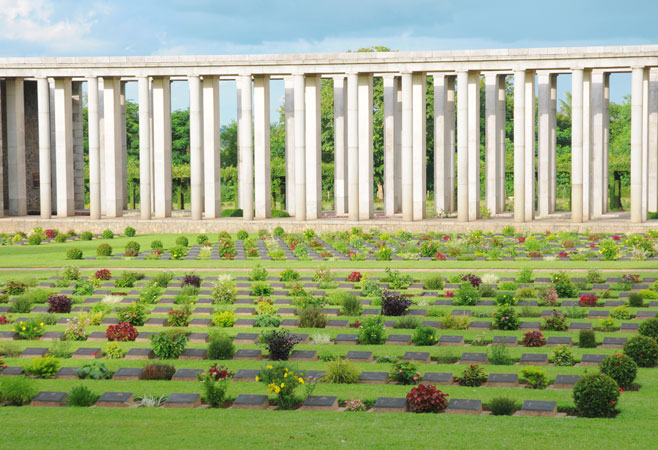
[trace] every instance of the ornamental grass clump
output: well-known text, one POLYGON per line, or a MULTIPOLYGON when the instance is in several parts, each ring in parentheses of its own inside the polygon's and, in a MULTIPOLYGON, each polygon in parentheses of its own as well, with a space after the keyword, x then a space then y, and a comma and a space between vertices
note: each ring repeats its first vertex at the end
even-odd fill
POLYGON ((347 292, 339 292, 337 295, 338 303, 341 307, 341 315, 348 316, 359 316, 361 313, 363 308, 358 298, 355 296, 347 292))
POLYGON ((232 359, 236 351, 232 338, 224 333, 220 332, 211 335, 210 341, 208 347, 207 357, 211 360, 228 360, 232 359))
POLYGON ((487 405, 488 409, 490 410, 492 415, 497 416, 511 416, 516 412, 518 408, 515 400, 507 397, 496 397, 491 399, 487 405))
POLYGON ((16 376, 14 377, 4 377, 0 378, 0 401, 6 402, 10 406, 21 406, 29 404, 33 398, 37 395, 38 391, 33 380, 25 376, 16 376))
POLYGON ((408 406, 411 411, 418 413, 438 413, 446 409, 448 405, 448 395, 439 390, 434 385, 428 385, 420 384, 416 387, 412 388, 406 397, 408 406))
POLYGON ((259 376, 256 377, 256 381, 262 381, 267 387, 268 392, 276 395, 276 403, 279 409, 284 410, 293 408, 301 399, 296 399, 295 392, 296 388, 305 384, 304 377, 304 372, 297 371, 296 366, 283 362, 273 364, 269 364, 260 370, 259 376))
POLYGON ((87 386, 83 385, 79 385, 71 388, 67 396, 67 405, 74 407, 88 407, 94 405, 100 397, 100 395, 93 393, 87 386))
POLYGON ((345 359, 336 359, 331 361, 326 365, 325 372, 322 378, 322 381, 333 384, 352 384, 357 383, 361 374, 361 370, 353 363, 349 360, 345 359))

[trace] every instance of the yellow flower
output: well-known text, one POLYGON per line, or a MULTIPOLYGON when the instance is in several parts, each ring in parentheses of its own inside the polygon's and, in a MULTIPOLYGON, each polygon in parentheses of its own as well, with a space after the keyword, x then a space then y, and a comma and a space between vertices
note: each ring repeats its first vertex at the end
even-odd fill
POLYGON ((284 373, 284 378, 288 376, 288 373, 284 373))
POLYGON ((280 387, 281 385, 281 388, 285 387, 285 384, 283 383, 281 383, 280 387))
POLYGON ((44 323, 40 323, 40 326, 43 327, 44 327, 44 323))
POLYGON ((257 375, 255 378, 256 383, 257 382, 261 380, 260 379, 257 375))
POLYGON ((300 384, 304 384, 304 382, 303 378, 300 377, 298 380, 300 384))
POLYGON ((22 331, 25 331, 26 329, 26 327, 22 327, 22 331))
POLYGON ((270 365, 268 365, 267 364, 266 369, 271 369, 274 367, 270 365))
POLYGON ((275 386, 275 391, 277 394, 280 393, 281 389, 277 386, 275 386))

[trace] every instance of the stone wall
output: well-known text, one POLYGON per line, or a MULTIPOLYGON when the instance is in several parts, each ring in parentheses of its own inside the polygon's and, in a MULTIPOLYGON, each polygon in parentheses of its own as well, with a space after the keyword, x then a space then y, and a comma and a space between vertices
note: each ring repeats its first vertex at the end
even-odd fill
POLYGON ((37 81, 24 81, 25 122, 25 146, 26 168, 26 186, 27 208, 28 214, 38 214, 40 210, 39 164, 38 108, 37 85, 37 81))

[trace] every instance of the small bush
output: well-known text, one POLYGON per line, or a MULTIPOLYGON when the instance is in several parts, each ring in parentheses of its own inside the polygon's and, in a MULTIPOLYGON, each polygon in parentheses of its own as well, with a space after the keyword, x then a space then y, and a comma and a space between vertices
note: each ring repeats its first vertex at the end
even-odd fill
POLYGON ((363 308, 358 298, 350 293, 344 292, 339 292, 337 297, 341 308, 341 315, 348 316, 359 316, 361 313, 363 308))
POLYGON ((444 285, 443 278, 441 275, 435 275, 425 280, 424 285, 424 289, 429 290, 439 290, 443 289, 444 285))
POLYGON ((105 239, 112 239, 114 238, 114 234, 111 230, 107 229, 102 232, 102 238, 105 239))
POLYGON ((643 307, 644 305, 643 297, 642 293, 638 292, 633 292, 629 294, 629 305, 632 307, 643 307))
POLYGON ((428 346, 435 345, 438 341, 438 334, 436 330, 431 327, 425 327, 421 326, 421 327, 415 329, 412 339, 413 344, 419 346, 428 346))
POLYGON ((491 349, 488 355, 488 360, 490 364, 497 365, 513 365, 514 361, 510 354, 509 349, 503 344, 496 344, 492 345, 491 349))
POLYGON ((177 359, 183 351, 188 340, 187 333, 182 330, 173 329, 161 332, 155 335, 148 336, 151 341, 151 346, 156 356, 161 359, 177 359))
POLYGON ((455 377, 455 381, 460 385, 470 387, 479 387, 487 380, 488 376, 484 371, 485 370, 478 365, 471 365, 463 371, 461 376, 455 377))
POLYGON ((515 400, 507 397, 496 397, 491 399, 487 405, 492 415, 497 416, 511 416, 518 410, 515 400))
POLYGON ((106 346, 103 352, 104 356, 108 359, 121 359, 125 356, 126 352, 120 345, 118 342, 109 342, 106 346))
POLYGON ((87 407, 91 406, 96 403, 100 395, 93 393, 89 388, 84 385, 79 385, 73 387, 69 392, 67 398, 67 405, 75 407, 87 407))
POLYGON ((501 330, 517 330, 519 326, 520 322, 519 316, 516 310, 513 306, 506 305, 502 305, 494 311, 493 318, 493 326, 501 330))
POLYGON ((208 345, 208 359, 213 360, 227 360, 232 359, 236 351, 236 350, 231 337, 223 333, 218 333, 212 336, 208 345))
POLYGON ((280 281, 286 282, 299 280, 301 277, 300 273, 292 269, 286 269, 280 273, 280 281))
POLYGON ((223 405, 226 399, 226 393, 228 389, 230 379, 233 377, 234 373, 224 366, 219 366, 219 368, 216 363, 206 372, 197 374, 199 381, 203 382, 205 395, 204 397, 206 402, 210 407, 217 408, 223 405))
POLYGON ((171 379, 176 371, 176 368, 172 365, 163 364, 159 363, 150 363, 145 366, 142 371, 139 377, 140 380, 171 380, 171 379))
POLYGON ((78 377, 82 379, 107 380, 112 378, 113 372, 110 370, 102 363, 94 361, 84 365, 78 369, 78 377))
POLYGON ((507 292, 499 292, 496 296, 495 300, 497 305, 500 306, 504 305, 515 306, 518 304, 518 301, 514 294, 507 292))
POLYGON ((594 348, 597 346, 595 332, 591 330, 580 330, 579 335, 579 348, 594 348))
POLYGON ((262 267, 260 264, 258 264, 250 271, 249 276, 250 281, 267 281, 269 275, 267 269, 262 267))
POLYGON ((658 317, 648 319, 644 320, 638 327, 638 331, 640 335, 644 336, 658 340, 658 317))
POLYGON ((71 260, 80 260, 83 258, 83 254, 81 250, 77 248, 73 247, 67 250, 66 255, 66 259, 71 260))
POLYGON ((29 313, 32 308, 32 301, 27 297, 22 296, 14 299, 14 300, 11 304, 11 313, 29 313))
POLYGON ((97 256, 103 256, 107 257, 112 255, 112 247, 107 243, 101 243, 97 248, 96 252, 97 256))
POLYGON ((158 240, 153 240, 155 241, 152 241, 150 246, 152 250, 162 250, 164 247, 162 241, 158 240))
POLYGON ((416 384, 421 381, 422 377, 419 371, 417 371, 417 367, 414 363, 406 361, 399 361, 394 364, 389 374, 389 378, 397 383, 401 385, 405 385, 416 384))
POLYGON ((401 316, 393 323, 393 328, 398 329, 415 329, 421 326, 421 318, 414 316, 401 316))
POLYGON ((456 299, 454 303, 461 306, 473 306, 477 304, 481 297, 481 293, 477 288, 473 286, 471 282, 463 282, 459 288, 456 293, 456 299))
POLYGON ((353 363, 346 359, 337 359, 326 364, 326 369, 322 379, 325 382, 335 384, 350 384, 357 383, 362 371, 353 363))
POLYGON ((236 321, 234 313, 231 311, 225 311, 219 312, 214 314, 212 320, 214 325, 218 327, 225 328, 232 327, 236 321))
POLYGON ((256 318, 253 327, 260 328, 276 328, 280 326, 281 320, 280 316, 273 314, 259 314, 256 318))
POLYGON ((406 397, 408 405, 411 411, 418 413, 437 413, 443 411, 448 405, 447 395, 432 385, 426 385, 420 384, 419 386, 412 388, 406 397))
POLYGON ((244 240, 248 238, 249 236, 248 232, 244 230, 239 230, 236 235, 238 240, 244 240))
POLYGON ((528 366, 521 369, 521 373, 522 379, 526 381, 533 389, 544 389, 549 383, 549 379, 547 378, 546 371, 543 369, 532 366, 528 366))
POLYGON ((532 331, 524 334, 522 340, 522 344, 526 347, 541 347, 546 345, 546 340, 541 332, 537 331, 532 331))
POLYGON ((42 239, 40 235, 38 234, 31 234, 28 238, 28 243, 31 245, 40 245, 42 241, 42 239))
POLYGON ((359 343, 366 345, 379 345, 386 341, 386 334, 384 330, 384 321, 382 316, 373 316, 365 319, 359 328, 359 343))
POLYGON ((263 296, 270 296, 272 291, 271 287, 268 283, 264 282, 257 282, 253 283, 252 282, 250 295, 258 297, 263 296))
POLYGON ((558 310, 554 309, 552 312, 552 315, 544 319, 543 329, 551 331, 565 331, 569 329, 569 325, 564 315, 558 310))
POLYGON ((47 302, 49 306, 48 312, 53 313, 62 313, 66 314, 71 312, 72 304, 72 299, 64 295, 51 295, 47 302))
POLYGON ((287 330, 273 330, 269 331, 261 332, 261 340, 267 350, 268 350, 270 359, 276 361, 287 361, 295 345, 299 342, 299 338, 290 335, 287 330))
POLYGON ((299 322, 299 326, 302 328, 324 328, 327 323, 327 317, 323 310, 321 306, 311 305, 298 310, 299 322))
POLYGON ((34 381, 25 376, 17 376, 15 377, 4 377, 0 378, 0 400, 6 402, 11 406, 22 406, 30 403, 32 399, 36 396, 37 392, 34 381))
POLYGON ((552 356, 553 364, 557 366, 573 366, 576 362, 574 355, 567 345, 559 345, 554 348, 552 356))
POLYGON ((591 374, 581 377, 573 389, 573 395, 577 410, 580 415, 586 417, 609 417, 614 416, 618 399, 620 394, 619 387, 615 380, 605 374, 591 374))
POLYGON ((381 314, 385 316, 401 316, 405 315, 409 307, 413 301, 406 296, 393 291, 386 291, 382 293, 381 308, 381 314))
POLYGON ((582 307, 595 307, 597 304, 598 300, 598 296, 595 294, 586 294, 579 297, 579 305, 582 307))
POLYGON ((186 236, 181 236, 176 239, 175 244, 178 246, 186 247, 189 245, 189 241, 186 236))
POLYGON ((639 367, 654 367, 658 362, 658 343, 652 338, 640 335, 639 336, 635 336, 629 339, 624 346, 623 353, 633 359, 639 367))
POLYGON ((621 388, 627 388, 631 386, 637 375, 638 366, 634 360, 627 356, 617 353, 618 354, 608 356, 602 362, 600 366, 601 372, 609 376, 616 381, 621 388))
POLYGON ((122 322, 115 325, 109 325, 106 331, 106 336, 109 341, 130 342, 135 340, 139 333, 135 327, 129 322, 122 322))
POLYGON ((24 369, 27 374, 41 378, 49 378, 54 377, 57 373, 60 367, 60 363, 59 359, 49 356, 42 357, 36 358, 24 369))

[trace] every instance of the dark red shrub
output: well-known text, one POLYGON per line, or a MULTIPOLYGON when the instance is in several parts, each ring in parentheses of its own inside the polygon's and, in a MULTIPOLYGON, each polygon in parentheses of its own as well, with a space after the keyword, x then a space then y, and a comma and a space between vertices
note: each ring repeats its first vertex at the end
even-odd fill
POLYGON ((1 316, 0 314, 0 325, 10 324, 12 322, 11 320, 11 316, 6 316, 6 314, 2 314, 1 316))
POLYGON ((106 336, 109 341, 118 341, 122 342, 135 341, 135 340, 139 333, 135 327, 129 322, 123 322, 116 325, 109 325, 106 331, 106 336))
POLYGON ((217 362, 210 367, 209 372, 210 376, 216 381, 227 379, 233 378, 234 373, 224 366, 223 365, 217 366, 217 362))
POLYGON ((412 300, 407 295, 403 295, 393 291, 385 291, 382 293, 381 314, 385 316, 401 316, 405 315, 409 307, 412 303, 412 300))
POLYGON ((541 347, 546 345, 546 340, 543 335, 540 331, 530 331, 532 332, 525 333, 522 340, 522 344, 526 347, 541 347))
POLYGON ((352 272, 348 275, 347 280, 349 282, 360 282, 362 278, 362 274, 360 272, 356 271, 352 272))
POLYGON ((442 261, 446 260, 446 255, 440 252, 436 252, 434 256, 435 260, 440 261, 442 261))
POLYGON ((478 288, 482 282, 481 278, 479 276, 472 274, 466 274, 460 279, 463 281, 468 281, 474 288, 478 288))
POLYGON ((95 272, 95 277, 100 280, 106 281, 111 279, 112 276, 110 270, 106 269, 101 269, 95 272))
POLYGON ((191 286, 199 288, 201 283, 201 279, 199 276, 192 274, 185 274, 180 287, 191 286))
POLYGON ((48 312, 53 313, 70 313, 72 305, 72 299, 64 295, 52 295, 47 301, 49 308, 48 312))
POLYGON ((45 229, 44 232, 47 238, 52 239, 57 235, 57 231, 52 229, 45 229))
POLYGON ((597 303, 599 297, 595 294, 586 294, 579 297, 579 305, 583 307, 595 307, 597 303))
POLYGON ((411 390, 406 397, 408 403, 409 409, 415 412, 420 413, 432 412, 437 413, 447 408, 448 403, 447 399, 448 395, 437 389, 436 386, 419 384, 417 387, 411 389, 411 390))

